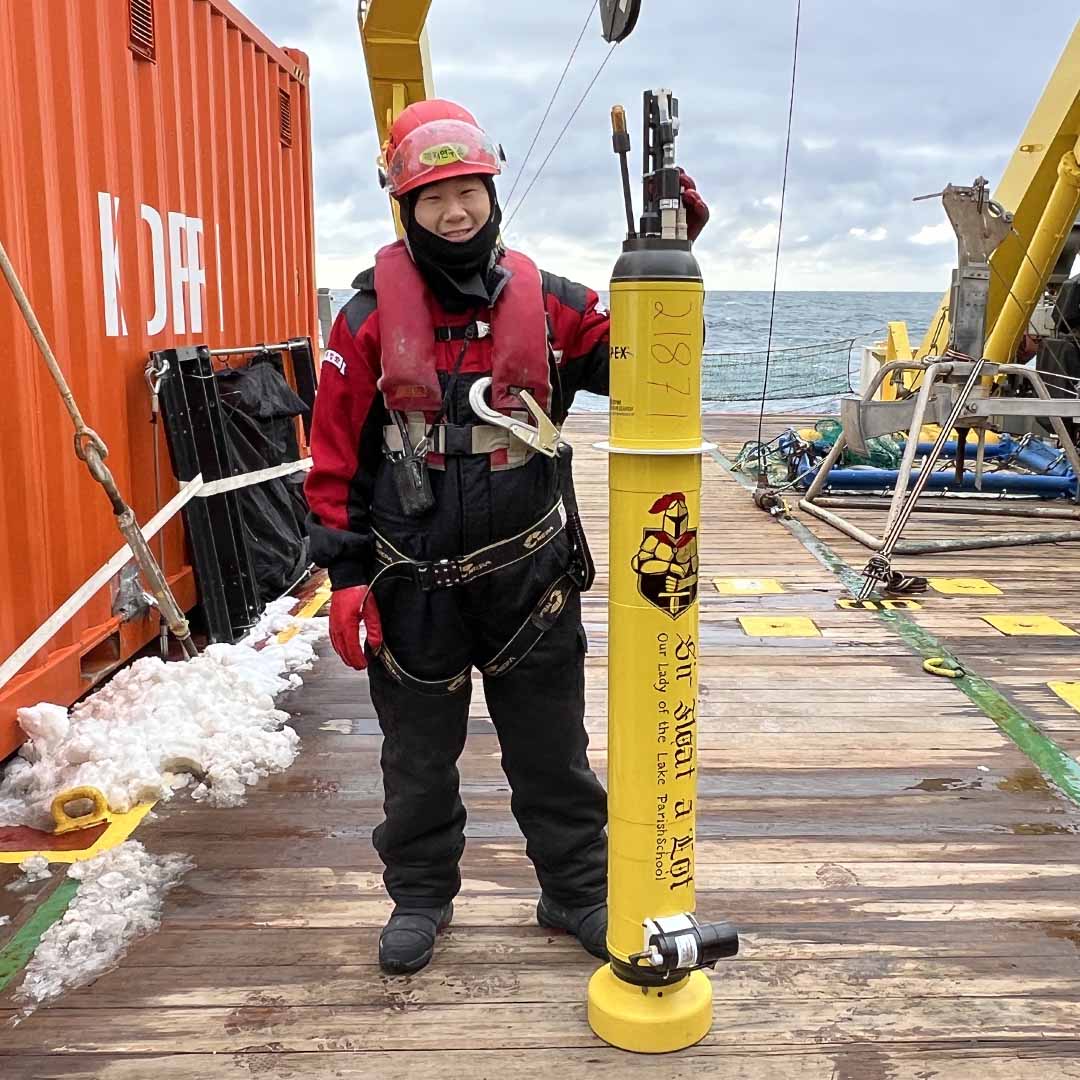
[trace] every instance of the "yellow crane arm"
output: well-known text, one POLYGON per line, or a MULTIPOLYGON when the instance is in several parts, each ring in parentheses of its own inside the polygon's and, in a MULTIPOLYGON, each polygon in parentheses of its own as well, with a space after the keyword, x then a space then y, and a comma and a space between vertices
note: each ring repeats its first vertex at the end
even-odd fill
MULTIPOLYGON (((999 182, 993 198, 1014 214, 1013 233, 994 251, 987 315, 988 338, 986 356, 1001 363, 1010 361, 1030 316, 1042 295, 1080 207, 1080 167, 1076 158, 1080 147, 1080 26, 1078 22, 999 182)), ((919 357, 943 351, 949 338, 946 295, 917 353, 919 357)))
MULTIPOLYGON (((394 118, 408 105, 432 97, 434 92, 425 23, 432 0, 360 0, 358 19, 380 147, 384 145, 394 118)), ((395 222, 400 236, 401 230, 395 208, 395 222)))

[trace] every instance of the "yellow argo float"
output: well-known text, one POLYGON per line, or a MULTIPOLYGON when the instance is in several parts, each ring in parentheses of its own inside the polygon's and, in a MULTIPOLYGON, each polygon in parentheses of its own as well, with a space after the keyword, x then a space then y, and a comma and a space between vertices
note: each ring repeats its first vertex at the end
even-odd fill
POLYGON ((596 1034, 612 1045, 637 1052, 663 1053, 691 1046, 706 1035, 712 1023, 712 987, 702 969, 738 951, 738 935, 727 924, 703 925, 695 919, 695 810, 699 732, 697 714, 699 553, 698 548, 702 441, 700 399, 704 291, 700 271, 690 250, 674 152, 679 106, 668 90, 645 93, 645 204, 640 233, 634 231, 627 161, 629 146, 623 109, 613 109, 614 145, 621 157, 629 234, 611 281, 611 439, 601 447, 610 453, 609 832, 608 964, 595 973, 589 985, 589 1022, 596 1034))

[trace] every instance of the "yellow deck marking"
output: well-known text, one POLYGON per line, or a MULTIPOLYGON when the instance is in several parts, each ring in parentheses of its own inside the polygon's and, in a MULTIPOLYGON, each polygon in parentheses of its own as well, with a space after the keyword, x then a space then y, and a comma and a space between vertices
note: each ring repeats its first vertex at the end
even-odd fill
POLYGON ((1051 636, 1077 636, 1076 632, 1056 619, 1047 616, 1031 614, 1033 615, 987 615, 981 616, 985 621, 1004 634, 1012 636, 1028 635, 1051 636))
POLYGON ((1047 684, 1051 690, 1064 701, 1073 708, 1080 712, 1080 682, 1052 681, 1047 684))
POLYGON ((748 636, 757 637, 779 636, 784 637, 819 637, 823 635, 811 618, 798 616, 785 617, 773 616, 740 616, 739 621, 744 631, 748 636))
MULTIPOLYGON (((313 618, 330 598, 331 592, 330 584, 327 582, 320 586, 310 600, 295 613, 294 618, 313 618)), ((275 640, 281 644, 286 643, 298 634, 300 630, 300 625, 295 623, 278 634, 275 640)))
POLYGON ((1002 595, 1002 590, 991 583, 982 579, 974 578, 929 578, 928 583, 931 588, 944 595, 1002 595))
POLYGON ((720 578, 712 580, 717 592, 723 595, 762 595, 777 594, 785 592, 783 586, 775 579, 763 578, 720 578))
POLYGON ((866 610, 870 611, 889 610, 921 610, 922 606, 919 602, 909 599, 859 600, 849 597, 837 599, 836 606, 845 610, 866 610))
POLYGON ((109 825, 94 844, 84 850, 63 850, 33 849, 20 852, 10 851, 0 851, 0 864, 19 864, 29 857, 40 855, 51 863, 61 863, 68 864, 89 859, 102 852, 114 848, 128 839, 145 816, 153 807, 155 803, 144 803, 125 813, 110 813, 108 817, 109 825))

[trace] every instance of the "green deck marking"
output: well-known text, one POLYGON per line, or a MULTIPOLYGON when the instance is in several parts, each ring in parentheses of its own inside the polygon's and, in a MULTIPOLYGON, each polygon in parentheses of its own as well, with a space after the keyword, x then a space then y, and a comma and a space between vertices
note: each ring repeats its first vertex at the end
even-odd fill
MULTIPOLYGON (((901 611, 881 610, 869 613, 889 626, 913 652, 925 659, 940 657, 950 666, 958 666, 965 671, 965 676, 947 681, 960 690, 990 718, 1038 768, 1044 777, 1075 803, 1080 806, 1080 764, 1022 713, 985 679, 975 674, 940 640, 901 611)), ((790 518, 781 522, 821 563, 833 572, 853 597, 858 596, 863 580, 862 575, 849 566, 837 553, 800 521, 790 518)), ((747 490, 754 491, 754 485, 738 474, 730 460, 717 449, 710 454, 728 475, 747 490)))
POLYGON ((78 889, 78 881, 70 878, 61 882, 52 893, 34 912, 30 918, 0 950, 0 993, 5 990, 31 959, 43 936, 51 926, 62 918, 78 889))

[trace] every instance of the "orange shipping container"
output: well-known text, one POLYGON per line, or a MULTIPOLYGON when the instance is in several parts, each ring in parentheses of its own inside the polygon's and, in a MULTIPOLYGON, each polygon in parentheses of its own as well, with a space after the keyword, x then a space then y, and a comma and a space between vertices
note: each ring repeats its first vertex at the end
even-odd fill
MULTIPOLYGON (((239 346, 317 334, 307 57, 274 45, 225 0, 0 0, 0 235, 89 424, 106 440, 115 479, 143 525, 177 491, 162 436, 160 492, 155 493, 154 438, 144 368, 150 352, 180 345, 239 346)), ((5 382, 0 398, 0 663, 123 546, 106 499, 72 451, 72 427, 7 286, 0 277, 0 352, 5 382)), ((19 744, 16 709, 45 699, 68 705, 155 634, 156 615, 123 622, 113 611, 116 580, 91 598, 0 690, 0 759, 19 744)), ((184 607, 196 600, 179 517, 163 533, 164 567, 184 607)))

